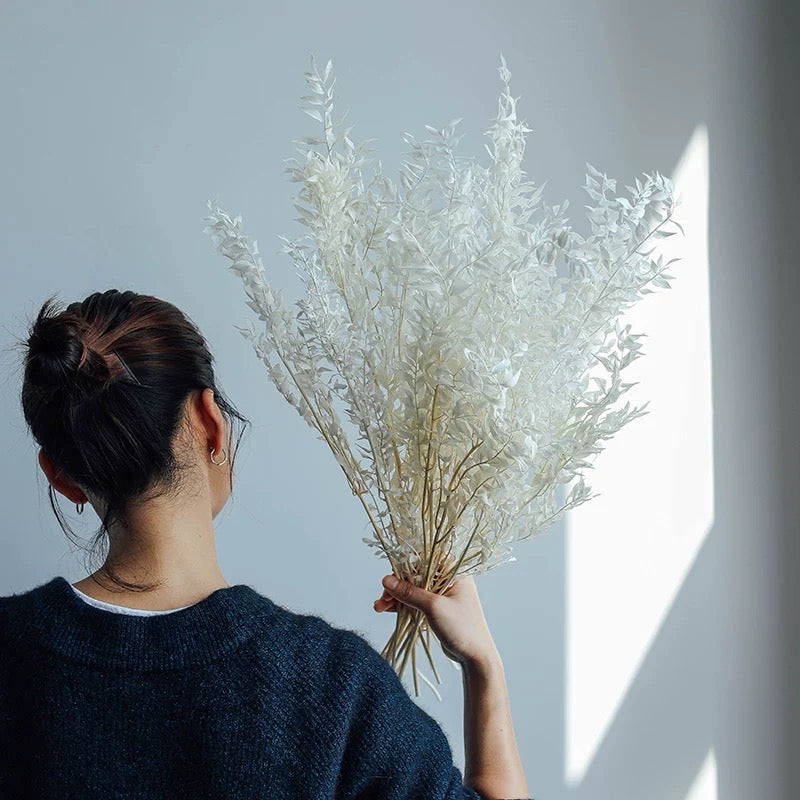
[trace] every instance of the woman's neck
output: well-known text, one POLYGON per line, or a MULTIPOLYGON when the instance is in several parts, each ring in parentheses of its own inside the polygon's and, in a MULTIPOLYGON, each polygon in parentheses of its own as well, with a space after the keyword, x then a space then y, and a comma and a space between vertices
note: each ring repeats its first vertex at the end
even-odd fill
MULTIPOLYGON (((185 575, 174 575, 161 581, 156 588, 139 591, 123 589, 115 585, 106 575, 102 568, 91 575, 72 584, 77 589, 92 598, 124 607, 145 610, 167 610, 192 605, 204 599, 218 589, 231 587, 218 568, 215 574, 189 576, 185 575)), ((153 584, 159 582, 151 577, 142 574, 118 572, 118 577, 133 583, 153 584)))

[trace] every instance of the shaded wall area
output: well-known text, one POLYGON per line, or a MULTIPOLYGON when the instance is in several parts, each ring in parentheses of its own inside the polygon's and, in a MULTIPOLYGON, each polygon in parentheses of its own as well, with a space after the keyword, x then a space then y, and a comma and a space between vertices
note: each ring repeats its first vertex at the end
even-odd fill
POLYGON ((778 450, 781 523, 780 560, 781 679, 778 685, 783 724, 777 737, 783 759, 784 798, 800 798, 800 620, 800 333, 800 255, 798 247, 798 187, 800 183, 800 6, 788 0, 774 0, 768 4, 767 25, 768 75, 766 91, 769 157, 765 196, 766 205, 770 210, 769 258, 773 273, 773 357, 776 363, 777 392, 774 422, 778 435, 778 450))

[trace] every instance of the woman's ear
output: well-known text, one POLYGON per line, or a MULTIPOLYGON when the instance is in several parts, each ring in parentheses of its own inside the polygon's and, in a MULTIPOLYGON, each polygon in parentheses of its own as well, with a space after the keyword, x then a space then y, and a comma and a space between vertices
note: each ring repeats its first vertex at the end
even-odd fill
POLYGON ((61 472, 52 462, 42 449, 39 449, 38 460, 41 468, 52 486, 59 492, 69 499, 72 503, 85 503, 87 499, 80 486, 70 479, 65 476, 61 472))
POLYGON ((214 390, 207 386, 200 394, 200 405, 202 416, 202 420, 208 440, 218 455, 227 444, 226 439, 226 422, 214 398, 214 390))

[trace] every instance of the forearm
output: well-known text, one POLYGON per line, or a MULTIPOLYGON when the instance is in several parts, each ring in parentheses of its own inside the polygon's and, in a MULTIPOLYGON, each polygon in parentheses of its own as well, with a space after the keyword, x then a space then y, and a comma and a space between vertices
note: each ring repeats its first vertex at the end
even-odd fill
POLYGON ((508 798, 530 798, 529 791, 516 743, 503 664, 498 652, 494 649, 486 657, 469 661, 462 665, 464 696, 465 785, 475 789, 487 799, 496 800, 508 798))

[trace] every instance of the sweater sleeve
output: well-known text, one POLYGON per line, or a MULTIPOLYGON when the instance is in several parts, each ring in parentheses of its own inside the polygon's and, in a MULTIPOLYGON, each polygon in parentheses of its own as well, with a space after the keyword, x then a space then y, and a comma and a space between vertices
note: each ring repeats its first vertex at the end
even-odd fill
POLYGON ((354 632, 350 632, 362 666, 345 747, 337 792, 337 800, 485 800, 475 789, 463 785, 462 774, 453 761, 453 754, 445 733, 438 723, 413 701, 396 672, 368 641, 354 632))

